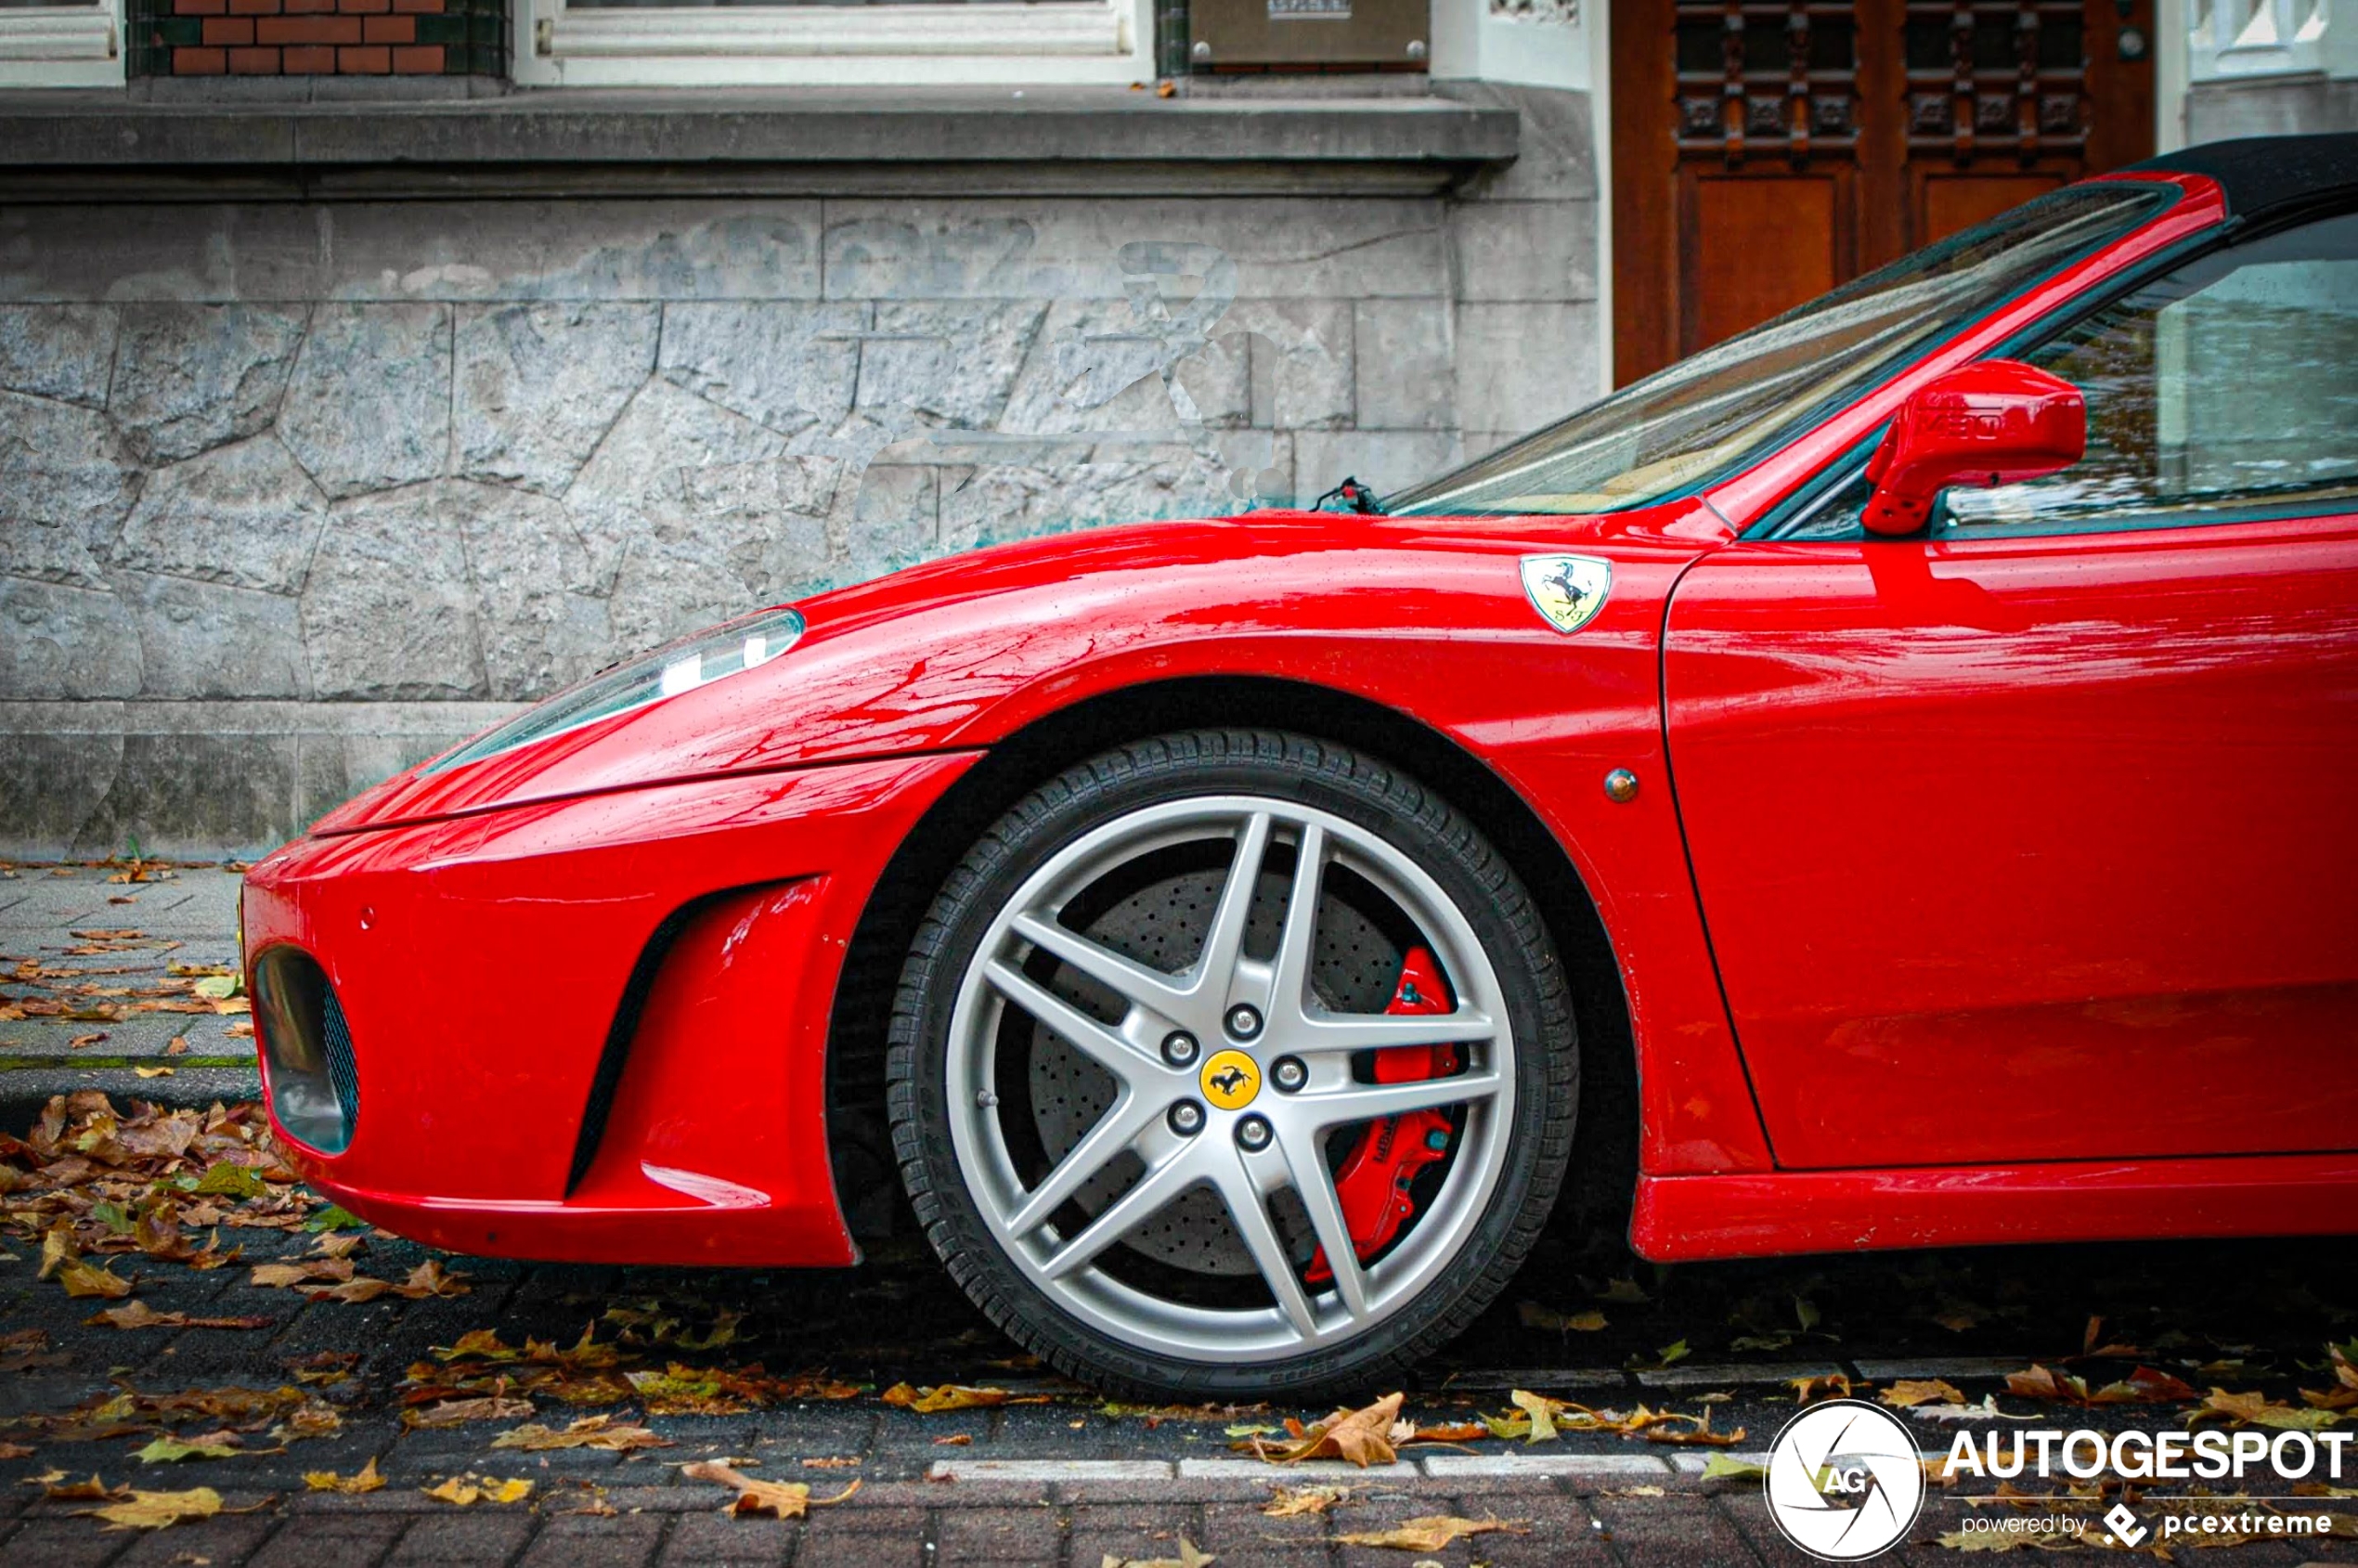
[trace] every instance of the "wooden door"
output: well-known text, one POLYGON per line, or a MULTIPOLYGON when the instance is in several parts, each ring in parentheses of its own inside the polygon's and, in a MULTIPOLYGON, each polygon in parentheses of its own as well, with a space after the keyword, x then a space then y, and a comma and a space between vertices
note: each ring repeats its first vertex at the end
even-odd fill
POLYGON ((1614 0, 1612 17, 1615 380, 1624 383, 1778 314, 1863 272, 2064 183, 2152 153, 2151 0, 2033 0, 1760 4, 1738 0, 1614 0))

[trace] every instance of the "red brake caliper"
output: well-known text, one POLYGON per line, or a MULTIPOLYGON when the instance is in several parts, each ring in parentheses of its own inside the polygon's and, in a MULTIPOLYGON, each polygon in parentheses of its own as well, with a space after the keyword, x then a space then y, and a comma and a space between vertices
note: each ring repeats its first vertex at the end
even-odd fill
MULTIPOLYGON (((1358 1257, 1365 1262, 1391 1242, 1413 1212, 1410 1188, 1419 1172, 1445 1156, 1450 1134, 1449 1121, 1437 1110, 1420 1110, 1373 1121, 1336 1173, 1336 1186, 1342 1215, 1358 1257)), ((1387 1014, 1447 1014, 1455 1010, 1433 956, 1421 946, 1408 951, 1387 1014)), ((1393 1047, 1374 1053, 1373 1076, 1377 1082, 1396 1082, 1444 1076, 1458 1070, 1461 1061, 1456 1045, 1393 1047)), ((1314 1283, 1332 1276, 1323 1248, 1315 1254, 1305 1276, 1314 1283)))

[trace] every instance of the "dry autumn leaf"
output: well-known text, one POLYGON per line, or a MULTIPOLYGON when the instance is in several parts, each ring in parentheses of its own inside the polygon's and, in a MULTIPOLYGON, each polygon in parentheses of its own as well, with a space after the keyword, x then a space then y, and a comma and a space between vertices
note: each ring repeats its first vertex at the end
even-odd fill
POLYGON ((168 1463, 192 1459, 218 1459, 235 1457, 243 1452, 239 1435, 225 1431, 192 1437, 185 1440, 166 1435, 154 1439, 131 1456, 144 1464, 168 1463))
POLYGON ((1965 1402, 1963 1393, 1944 1380, 1897 1380, 1877 1396, 1885 1405, 1898 1408, 1910 1408, 1929 1404, 1962 1405, 1965 1402))
POLYGON ((2197 1397, 2196 1391, 2175 1376, 2139 1365, 2128 1378, 2097 1389, 2090 1397, 2091 1403, 2098 1405, 2125 1404, 2157 1404, 2191 1401, 2197 1397))
POLYGON ((727 1510, 738 1514, 769 1514, 783 1521, 803 1517, 810 1506, 827 1506, 843 1501, 860 1489, 862 1483, 857 1478, 833 1498, 812 1498, 808 1483, 776 1483, 758 1480, 741 1474, 727 1461, 699 1461, 682 1467, 681 1473, 684 1479, 703 1481, 728 1486, 737 1493, 727 1510))
POLYGON ((345 1282, 353 1278, 354 1265, 347 1260, 322 1258, 256 1265, 251 1271, 249 1284, 265 1288, 289 1288, 314 1281, 345 1282))
POLYGON ((903 1381, 888 1389, 880 1396, 885 1404, 908 1409, 917 1414, 930 1414, 968 1408, 1002 1406, 1009 1401, 1008 1390, 991 1387, 976 1387, 944 1384, 919 1390, 903 1381))
POLYGON ((380 1489, 386 1484, 378 1470, 376 1459, 372 1457, 359 1471, 347 1477, 330 1471, 305 1472, 304 1479, 309 1490, 352 1495, 369 1493, 380 1489))
POLYGON ((1342 1534, 1334 1538, 1341 1544, 1426 1552, 1442 1550, 1459 1538, 1494 1532, 1522 1533, 1522 1522, 1509 1523, 1494 1519, 1477 1521, 1460 1517, 1434 1515, 1409 1519, 1387 1530, 1342 1534))
POLYGON ((1295 1442, 1279 1447, 1254 1436, 1236 1445, 1269 1462, 1286 1464, 1318 1458, 1339 1458, 1361 1467, 1394 1464, 1398 1457, 1389 1435, 1403 1405, 1403 1393, 1393 1393, 1359 1410, 1338 1410, 1319 1423, 1295 1432, 1295 1442))
POLYGON ((1736 1459, 1726 1454, 1715 1452, 1707 1456, 1702 1476, 1703 1481, 1734 1481, 1756 1482, 1763 1480, 1768 1472, 1764 1466, 1736 1459))
POLYGON ((181 1312, 158 1313, 143 1302, 133 1300, 118 1307, 105 1309, 84 1321, 88 1327, 108 1326, 122 1329, 155 1328, 250 1330, 270 1328, 276 1320, 264 1315, 195 1317, 181 1312))
POLYGON ((56 1276, 69 1297, 119 1299, 131 1295, 132 1283, 118 1276, 103 1265, 94 1265, 76 1257, 60 1263, 56 1276))
POLYGON ((2283 1430, 2316 1431, 2336 1424, 2340 1417, 2334 1411, 2317 1408, 2296 1409, 2256 1392, 2237 1394, 2214 1387, 2204 1399, 2200 1407, 2186 1417, 2189 1428, 2215 1419, 2234 1427, 2253 1425, 2283 1430))
POLYGON ((453 1427, 478 1420, 513 1419, 536 1413, 530 1400, 494 1395, 445 1401, 403 1411, 403 1425, 415 1429, 434 1429, 453 1427))
POLYGON ((522 1479, 502 1480, 486 1476, 477 1477, 471 1472, 465 1476, 448 1478, 434 1487, 424 1489, 426 1496, 461 1507, 470 1506, 478 1501, 505 1505, 521 1502, 529 1497, 534 1487, 533 1481, 522 1479))
POLYGON ((586 1447, 615 1452, 626 1452, 673 1445, 650 1429, 618 1422, 612 1416, 602 1415, 576 1419, 561 1432, 538 1423, 526 1424, 499 1434, 490 1445, 495 1449, 519 1449, 528 1451, 546 1451, 586 1447))
POLYGON ((2009 1392, 2022 1397, 2086 1405, 2090 1399, 2090 1391, 2084 1379, 2066 1373, 2059 1373, 2041 1365, 2035 1364, 2024 1371, 2008 1374, 2006 1380, 2009 1392))
POLYGON ((1276 1486, 1270 1500, 1260 1510, 1270 1517, 1288 1517, 1304 1515, 1325 1515, 1332 1507, 1350 1497, 1353 1488, 1346 1486, 1292 1486, 1280 1484, 1276 1486))
POLYGON ((221 1497, 213 1488, 201 1486, 184 1491, 169 1492, 130 1490, 126 1498, 99 1508, 76 1511, 106 1521, 108 1529, 162 1529, 186 1520, 211 1518, 222 1511, 221 1497))
POLYGON ((1805 1405, 1830 1398, 1849 1398, 1852 1393, 1852 1384, 1847 1375, 1838 1370, 1787 1380, 1790 1386, 1794 1389, 1797 1404, 1805 1405))

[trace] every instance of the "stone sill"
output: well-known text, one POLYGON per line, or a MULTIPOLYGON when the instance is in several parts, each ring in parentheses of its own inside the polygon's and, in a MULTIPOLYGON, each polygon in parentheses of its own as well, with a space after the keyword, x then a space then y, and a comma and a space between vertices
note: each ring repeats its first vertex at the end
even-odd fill
POLYGON ((1515 111, 1430 97, 1340 99, 1180 97, 1112 89, 931 90, 891 97, 852 90, 564 91, 427 101, 138 102, 119 92, 0 93, 0 198, 54 201, 623 194, 1405 194, 1441 191, 1518 155, 1521 127, 1515 111))

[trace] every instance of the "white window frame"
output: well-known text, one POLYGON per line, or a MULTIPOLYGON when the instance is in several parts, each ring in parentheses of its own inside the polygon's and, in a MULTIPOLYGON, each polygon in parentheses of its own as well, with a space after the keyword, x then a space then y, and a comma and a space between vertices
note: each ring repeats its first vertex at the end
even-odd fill
POLYGON ((94 0, 88 4, 0 9, 0 88, 47 87, 120 87, 125 83, 121 0, 94 0))
POLYGON ((1042 4, 975 3, 857 6, 706 6, 602 7, 570 6, 566 0, 513 0, 512 76, 519 84, 540 86, 730 85, 734 84, 875 86, 981 84, 1120 84, 1154 80, 1152 0, 1058 0, 1042 4))

